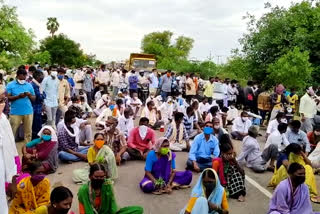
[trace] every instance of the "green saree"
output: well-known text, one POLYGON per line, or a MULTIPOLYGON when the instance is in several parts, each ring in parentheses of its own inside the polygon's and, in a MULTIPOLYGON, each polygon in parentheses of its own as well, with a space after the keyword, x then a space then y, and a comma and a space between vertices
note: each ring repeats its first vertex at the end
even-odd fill
POLYGON ((102 186, 101 193, 101 204, 98 210, 95 208, 93 204, 95 200, 95 196, 94 191, 92 191, 90 184, 90 182, 81 186, 78 192, 78 199, 80 203, 84 205, 85 211, 86 214, 143 214, 143 208, 138 206, 134 206, 126 207, 119 209, 118 208, 115 197, 113 191, 112 183, 108 178, 102 186))

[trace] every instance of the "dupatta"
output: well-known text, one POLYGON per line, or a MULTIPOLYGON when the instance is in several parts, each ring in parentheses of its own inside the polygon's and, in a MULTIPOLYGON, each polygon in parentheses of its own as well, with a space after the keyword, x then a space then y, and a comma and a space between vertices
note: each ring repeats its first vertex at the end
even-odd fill
POLYGON ((206 168, 201 174, 196 184, 192 190, 191 197, 198 197, 196 198, 202 197, 206 197, 205 194, 205 187, 203 186, 202 179, 204 172, 209 170, 213 172, 215 176, 216 183, 216 187, 215 188, 210 195, 207 200, 221 208, 222 201, 224 192, 224 189, 220 183, 219 178, 217 174, 213 169, 209 168, 206 168))

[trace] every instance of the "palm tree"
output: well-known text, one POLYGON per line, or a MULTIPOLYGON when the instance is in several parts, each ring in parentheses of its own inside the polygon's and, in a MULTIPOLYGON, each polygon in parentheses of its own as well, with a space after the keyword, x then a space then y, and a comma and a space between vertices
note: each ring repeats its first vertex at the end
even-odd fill
POLYGON ((47 28, 51 34, 52 38, 53 37, 55 32, 58 30, 59 26, 59 24, 56 17, 49 17, 46 26, 47 24, 47 28))

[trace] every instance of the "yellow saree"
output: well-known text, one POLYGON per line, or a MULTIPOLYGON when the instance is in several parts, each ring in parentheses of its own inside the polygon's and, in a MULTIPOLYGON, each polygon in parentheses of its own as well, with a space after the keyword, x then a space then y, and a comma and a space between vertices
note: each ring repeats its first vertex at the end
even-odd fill
MULTIPOLYGON (((309 188, 310 196, 318 196, 316 182, 312 167, 304 162, 303 158, 301 155, 297 155, 293 153, 290 153, 289 158, 289 162, 290 164, 295 162, 300 164, 305 167, 306 178, 305 183, 309 188)), ((279 169, 275 169, 275 171, 269 183, 269 186, 274 187, 274 188, 282 181, 288 177, 287 170, 285 167, 286 166, 280 165, 282 166, 279 169)))
POLYGON ((31 178, 32 177, 28 176, 20 181, 17 185, 17 192, 10 206, 9 213, 10 214, 34 214, 36 209, 37 208, 43 205, 48 205, 50 201, 50 183, 49 181, 46 177, 35 186, 32 185, 31 178))

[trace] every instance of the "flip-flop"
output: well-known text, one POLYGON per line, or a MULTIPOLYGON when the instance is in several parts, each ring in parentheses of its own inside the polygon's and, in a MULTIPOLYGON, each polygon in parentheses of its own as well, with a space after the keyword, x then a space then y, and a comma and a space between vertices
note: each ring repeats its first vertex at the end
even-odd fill
POLYGON ((163 192, 158 190, 153 192, 152 193, 152 194, 157 195, 162 195, 163 193, 163 192))
POLYGON ((182 185, 178 187, 181 189, 186 189, 192 187, 189 185, 182 185))

